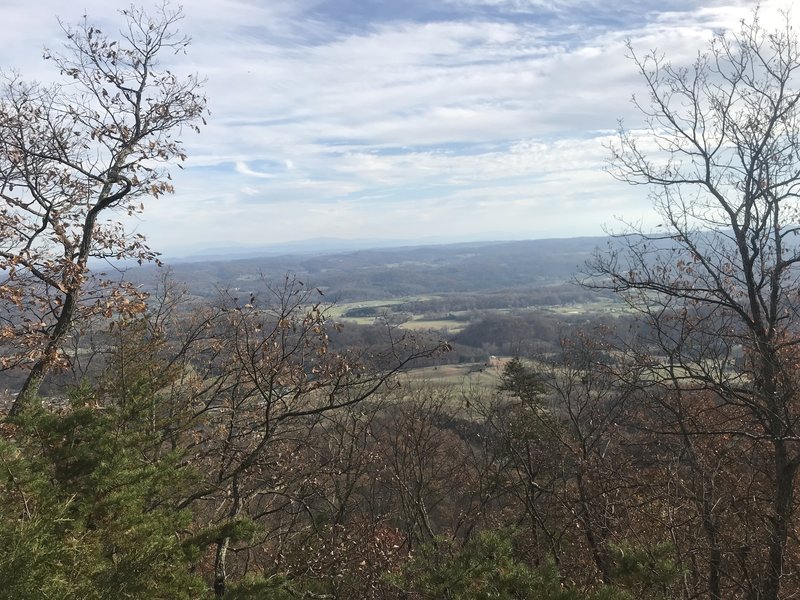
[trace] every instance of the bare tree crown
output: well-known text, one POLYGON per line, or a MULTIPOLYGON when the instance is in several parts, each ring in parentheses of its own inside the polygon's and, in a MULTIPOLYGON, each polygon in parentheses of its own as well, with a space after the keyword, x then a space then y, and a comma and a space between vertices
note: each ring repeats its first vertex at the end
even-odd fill
POLYGON ((791 531, 797 515, 795 495, 800 458, 799 382, 796 375, 797 347, 800 343, 800 280, 798 276, 800 217, 800 43, 785 12, 777 29, 766 29, 757 11, 735 32, 719 33, 690 66, 675 65, 655 51, 642 55, 628 47, 648 91, 647 98, 633 98, 647 124, 641 131, 622 129, 611 149, 610 172, 621 181, 650 186, 652 201, 663 222, 654 232, 635 226, 613 239, 608 252, 597 254, 590 266, 593 285, 611 288, 622 294, 645 322, 649 337, 625 348, 635 372, 627 379, 639 382, 641 401, 656 424, 650 429, 679 448, 680 457, 694 456, 698 445, 710 444, 750 457, 731 472, 751 478, 751 490, 738 489, 744 478, 736 479, 724 498, 736 497, 759 528, 738 529, 722 510, 710 510, 706 493, 716 485, 698 460, 692 463, 677 484, 687 490, 700 481, 694 508, 704 525, 709 597, 754 597, 777 600, 787 581, 791 531), (760 547, 764 550, 735 564, 736 548, 760 547), (706 403, 702 419, 693 416, 706 403))
POLYGON ((118 216, 142 211, 144 197, 157 197, 173 190, 166 165, 187 158, 178 136, 185 127, 197 131, 207 107, 200 80, 195 75, 180 76, 161 66, 159 59, 166 53, 184 52, 190 39, 177 31, 182 11, 164 4, 151 13, 135 7, 121 11, 123 25, 117 37, 108 36, 85 17, 77 26, 62 25, 66 41, 61 51, 46 50, 44 57, 58 68, 64 82, 51 85, 26 82, 17 73, 6 77, 0 92, 0 268, 0 339, 8 341, 10 346, 0 359, 0 366, 29 366, 36 380, 59 361, 59 349, 70 327, 87 318, 142 306, 129 287, 91 276, 87 263, 90 258, 149 260, 155 257, 142 236, 125 230, 118 216), (116 215, 101 221, 100 214, 116 215))

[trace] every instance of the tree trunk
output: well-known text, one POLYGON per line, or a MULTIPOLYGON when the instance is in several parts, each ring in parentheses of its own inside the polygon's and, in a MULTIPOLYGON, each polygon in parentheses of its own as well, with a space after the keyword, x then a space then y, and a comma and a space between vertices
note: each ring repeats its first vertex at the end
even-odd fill
POLYGON ((38 394, 41 385, 49 369, 46 361, 43 356, 34 366, 29 373, 15 399, 9 411, 9 417, 17 417, 28 407, 32 405, 38 394))
POLYGON ((227 577, 226 566, 226 559, 231 537, 225 537, 217 542, 217 547, 215 556, 214 571, 214 581, 213 586, 215 595, 218 599, 224 597, 226 590, 227 577))
MULTIPOLYGON (((218 540, 214 564, 214 581, 213 586, 216 598, 221 598, 225 595, 227 587, 227 554, 232 540, 230 535, 226 535, 218 540)), ((231 489, 232 503, 228 515, 231 523, 239 516, 242 509, 242 499, 239 490, 239 484, 238 477, 234 477, 231 483, 231 489)))
POLYGON ((63 306, 43 354, 31 369, 22 387, 18 393, 10 410, 9 417, 17 417, 27 408, 31 405, 38 395, 42 383, 56 361, 59 350, 73 320, 77 301, 77 291, 70 291, 65 296, 63 306))
POLYGON ((584 534, 588 544, 596 567, 600 573, 603 583, 608 584, 612 581, 608 561, 605 555, 605 549, 603 548, 604 536, 598 531, 596 531, 594 520, 592 517, 590 504, 585 486, 585 482, 583 476, 583 468, 581 465, 576 472, 576 481, 579 493, 580 505, 580 519, 584 525, 584 534))
MULTIPOLYGON (((10 417, 17 417, 28 407, 37 396, 42 382, 55 363, 63 341, 74 320, 83 278, 86 271, 98 214, 102 210, 128 193, 132 187, 127 180, 125 188, 116 194, 111 194, 112 182, 107 182, 101 192, 99 201, 87 214, 82 229, 82 236, 76 262, 76 274, 64 281, 65 292, 62 308, 42 356, 34 365, 28 375, 9 412, 10 417)), ((129 155, 129 151, 121 155, 122 160, 129 155)))
POLYGON ((784 442, 780 440, 775 443, 775 496, 772 521, 772 527, 768 558, 760 597, 764 600, 778 600, 783 573, 784 555, 792 513, 795 479, 798 467, 798 463, 788 461, 784 442))

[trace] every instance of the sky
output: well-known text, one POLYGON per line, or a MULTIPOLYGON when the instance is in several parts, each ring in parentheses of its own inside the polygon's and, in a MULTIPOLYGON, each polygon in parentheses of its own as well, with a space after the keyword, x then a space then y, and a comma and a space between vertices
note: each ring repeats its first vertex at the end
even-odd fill
MULTIPOLYGON (((144 213, 126 224, 147 236, 152 247, 169 257, 321 238, 418 241, 425 243, 601 235, 622 220, 655 224, 646 188, 618 183, 604 169, 620 118, 632 130, 643 125, 630 96, 643 93, 642 83, 624 48, 627 39, 639 53, 656 48, 677 63, 691 61, 716 31, 734 28, 755 4, 743 1, 639 0, 612 2, 605 0, 194 0, 186 3, 181 27, 194 41, 176 68, 205 76, 210 115, 200 134, 182 134, 189 158, 183 170, 173 169, 176 194, 148 201, 144 213)), ((56 17, 74 23, 85 13, 108 33, 121 21, 115 11, 130 5, 116 0, 40 1, 0 0, 3 42, 0 46, 0 70, 16 69, 29 79, 49 80, 58 74, 41 59, 43 46, 57 47, 62 34, 56 17)), ((760 3, 767 18, 784 4, 760 3)))

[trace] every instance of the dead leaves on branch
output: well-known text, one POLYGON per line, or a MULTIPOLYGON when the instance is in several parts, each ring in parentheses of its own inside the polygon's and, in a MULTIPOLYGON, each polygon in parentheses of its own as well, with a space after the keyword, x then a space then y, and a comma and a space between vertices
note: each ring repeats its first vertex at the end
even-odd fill
POLYGON ((207 109, 201 81, 196 75, 179 76, 159 64, 164 52, 183 52, 190 40, 175 29, 183 15, 165 4, 150 13, 134 8, 122 12, 122 29, 114 40, 84 18, 77 26, 61 25, 67 39, 63 51, 45 51, 44 60, 53 63, 66 81, 49 86, 26 82, 18 73, 6 77, 0 92, 0 275, 0 298, 5 364, 57 366, 47 357, 56 356, 69 329, 94 318, 134 315, 143 311, 143 298, 137 290, 89 271, 89 258, 143 263, 157 258, 141 235, 126 231, 118 217, 142 212, 145 198, 158 198, 174 191, 167 166, 187 160, 179 135, 184 126, 196 131, 207 109))

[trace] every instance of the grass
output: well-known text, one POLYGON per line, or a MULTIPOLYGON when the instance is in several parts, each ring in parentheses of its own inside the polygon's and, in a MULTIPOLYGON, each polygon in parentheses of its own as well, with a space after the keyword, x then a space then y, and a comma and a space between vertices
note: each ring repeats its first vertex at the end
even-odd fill
MULTIPOLYGON (((354 302, 337 304, 331 307, 328 312, 332 318, 341 319, 344 314, 350 310, 357 308, 385 308, 390 309, 395 306, 408 302, 423 301, 435 299, 440 296, 428 295, 426 296, 416 296, 388 299, 384 299, 354 302)), ((351 317, 346 317, 343 319, 354 321, 359 318, 351 317)), ((375 319, 372 316, 370 322, 375 319)))
POLYGON ((438 331, 443 330, 450 334, 460 333, 466 326, 468 321, 458 321, 450 319, 436 319, 416 318, 416 317, 411 320, 403 323, 400 328, 415 331, 430 330, 434 330, 438 331))
POLYGON ((622 315, 630 313, 630 308, 624 303, 614 299, 606 298, 600 298, 600 299, 584 303, 544 306, 540 308, 557 314, 568 315, 596 314, 617 315, 622 315))
MULTIPOLYGON (((449 312, 454 318, 442 319, 440 315, 412 314, 410 319, 399 325, 404 329, 414 331, 434 330, 454 334, 461 332, 477 314, 506 314, 514 312, 529 312, 542 311, 564 316, 599 315, 621 316, 627 313, 631 310, 623 303, 611 298, 599 298, 588 302, 560 305, 531 306, 527 308, 508 308, 486 309, 478 311, 466 310, 449 312)), ((332 306, 328 312, 330 317, 339 321, 371 326, 384 311, 387 315, 392 315, 396 307, 405 303, 426 301, 442 297, 434 295, 416 296, 345 303, 332 306), (361 308, 369 308, 376 309, 376 315, 352 317, 344 316, 348 311, 361 308)), ((403 311, 407 318, 409 312, 403 311)))
POLYGON ((504 365, 509 361, 511 357, 500 357, 493 360, 491 364, 481 363, 469 363, 451 364, 413 369, 405 373, 404 377, 411 382, 418 383, 422 382, 448 386, 458 386, 462 388, 497 388, 504 365))

